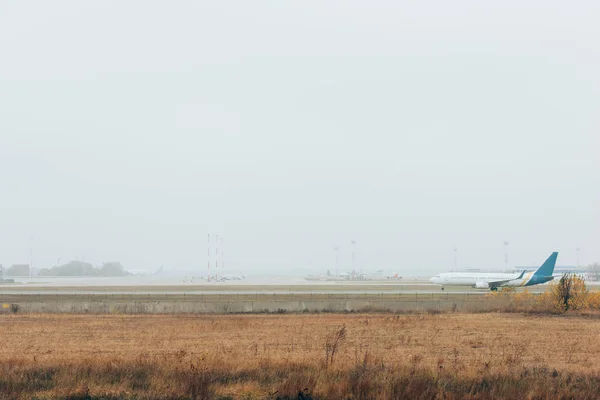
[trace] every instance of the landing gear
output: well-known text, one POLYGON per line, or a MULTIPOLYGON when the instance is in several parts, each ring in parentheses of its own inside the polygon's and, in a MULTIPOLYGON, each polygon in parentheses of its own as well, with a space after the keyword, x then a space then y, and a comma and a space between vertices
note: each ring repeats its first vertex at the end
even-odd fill
POLYGON ((499 289, 497 287, 490 287, 490 290, 495 292, 499 289))
POLYGON ((441 288, 442 292, 444 289, 443 285, 441 288))

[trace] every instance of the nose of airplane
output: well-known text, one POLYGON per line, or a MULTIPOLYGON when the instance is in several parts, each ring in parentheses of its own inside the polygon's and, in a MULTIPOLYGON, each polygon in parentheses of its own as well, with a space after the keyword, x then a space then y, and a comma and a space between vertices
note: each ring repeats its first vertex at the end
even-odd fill
POLYGON ((435 283, 435 281, 436 277, 433 277, 429 279, 430 282, 435 283))

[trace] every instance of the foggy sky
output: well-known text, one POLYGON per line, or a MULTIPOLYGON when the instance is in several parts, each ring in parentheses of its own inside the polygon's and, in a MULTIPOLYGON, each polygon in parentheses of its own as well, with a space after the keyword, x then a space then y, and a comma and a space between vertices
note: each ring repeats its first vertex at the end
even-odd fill
POLYGON ((414 275, 451 270, 456 246, 459 267, 501 268, 504 263, 503 241, 508 239, 510 265, 540 265, 552 250, 560 251, 558 264, 575 266, 578 246, 582 265, 600 260, 600 5, 594 1, 416 2, 377 1, 55 1, 3 1, 0 8, 0 264, 28 263, 32 244, 34 267, 47 267, 77 258, 96 263, 118 259, 128 268, 155 270, 159 267, 206 271, 207 233, 225 236, 227 270, 249 274, 300 271, 314 272, 335 267, 334 245, 340 245, 340 270, 351 270, 350 240, 357 240, 357 267, 414 275))

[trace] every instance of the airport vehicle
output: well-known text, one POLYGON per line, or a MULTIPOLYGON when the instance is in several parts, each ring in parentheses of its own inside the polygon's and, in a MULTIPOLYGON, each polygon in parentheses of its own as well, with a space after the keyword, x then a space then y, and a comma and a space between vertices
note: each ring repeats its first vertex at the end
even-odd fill
POLYGON ((500 287, 514 287, 529 286, 546 283, 554 279, 553 274, 558 252, 553 252, 548 258, 537 270, 529 272, 523 271, 519 274, 511 273, 486 273, 458 272, 442 273, 437 275, 429 280, 436 284, 442 285, 442 290, 444 290, 444 286, 470 286, 479 289, 488 289, 495 291, 500 287))

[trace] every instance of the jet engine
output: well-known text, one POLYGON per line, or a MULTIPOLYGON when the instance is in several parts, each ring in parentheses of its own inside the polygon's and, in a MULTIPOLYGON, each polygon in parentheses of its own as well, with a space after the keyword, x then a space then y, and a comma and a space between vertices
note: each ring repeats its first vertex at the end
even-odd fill
POLYGON ((489 289, 489 284, 486 282, 476 282, 475 284, 475 288, 482 289, 489 289))

